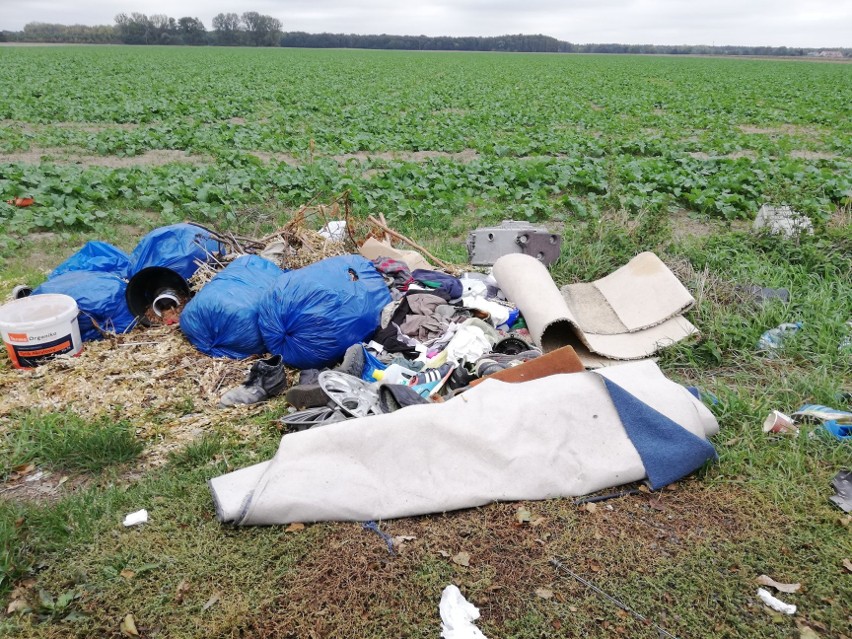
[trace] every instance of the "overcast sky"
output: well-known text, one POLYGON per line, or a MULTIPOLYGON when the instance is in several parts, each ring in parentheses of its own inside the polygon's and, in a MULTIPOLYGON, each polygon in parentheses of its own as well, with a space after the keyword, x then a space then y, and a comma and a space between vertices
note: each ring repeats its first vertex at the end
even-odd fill
POLYGON ((36 21, 69 24, 112 24, 115 14, 122 12, 161 13, 177 18, 184 16, 199 17, 210 30, 212 17, 220 12, 241 12, 253 10, 280 18, 286 30, 314 32, 385 33, 409 35, 474 35, 487 36, 513 33, 541 33, 576 43, 605 42, 667 44, 730 44, 817 47, 852 47, 852 0, 424 0, 420 1, 384 0, 186 0, 182 2, 159 0, 11 0, 0 0, 0 29, 20 30, 25 23, 36 21))

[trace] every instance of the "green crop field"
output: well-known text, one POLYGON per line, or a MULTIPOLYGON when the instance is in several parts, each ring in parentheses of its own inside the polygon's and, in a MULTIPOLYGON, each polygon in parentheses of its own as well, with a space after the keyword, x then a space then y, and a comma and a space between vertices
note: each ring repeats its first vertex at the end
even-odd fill
POLYGON ((350 190, 358 211, 383 210, 393 218, 449 229, 461 212, 492 220, 507 216, 536 219, 565 219, 610 209, 649 210, 680 208, 724 219, 752 216, 763 201, 784 201, 812 215, 826 219, 852 190, 852 67, 845 64, 706 59, 281 50, 82 48, 36 49, 0 48, 0 163, 14 163, 0 174, 0 192, 34 194, 42 205, 34 212, 1 211, 9 230, 26 231, 33 228, 92 228, 117 209, 142 208, 209 221, 233 221, 233 208, 273 201, 296 206, 317 193, 350 190), (149 166, 165 159, 189 164, 185 166, 149 166))
MULTIPOLYGON (((658 253, 698 301, 688 315, 701 337, 663 351, 659 364, 670 377, 712 393, 721 431, 714 441, 720 461, 661 494, 624 497, 585 511, 568 500, 503 504, 441 515, 380 522, 381 530, 402 540, 393 556, 381 537, 355 523, 237 529, 218 524, 205 480, 270 457, 282 437, 276 420, 287 409, 282 398, 253 413, 217 413, 201 397, 206 378, 173 385, 174 401, 164 412, 144 411, 147 395, 131 407, 123 398, 46 409, 56 383, 0 366, 0 635, 12 637, 131 636, 127 614, 144 637, 438 637, 438 603, 443 586, 455 582, 483 613, 479 625, 490 639, 549 637, 658 637, 658 633, 578 583, 556 575, 548 559, 560 555, 568 566, 680 638, 852 637, 852 520, 829 502, 831 477, 852 464, 852 445, 809 425, 795 438, 765 436, 760 427, 770 409, 792 412, 805 402, 852 410, 852 347, 848 346, 852 316, 852 64, 685 57, 386 52, 323 50, 63 46, 0 48, 0 295, 19 283, 39 284, 49 270, 91 238, 131 248, 143 232, 162 224, 192 219, 224 231, 260 236, 278 227, 308 202, 327 203, 347 191, 355 218, 382 213, 391 225, 450 262, 464 263, 467 231, 508 218, 546 223, 563 234, 563 255, 551 270, 558 284, 600 278, 645 249, 658 253), (752 232, 750 223, 763 203, 788 204, 812 219, 815 233, 788 240, 752 232), (800 606, 794 618, 771 613, 757 600, 755 579, 762 574, 803 587, 780 598, 800 606), (785 321, 803 324, 774 359, 756 351, 759 335, 785 321), (739 285, 786 287, 791 301, 757 304, 739 285), (122 529, 121 517, 145 506, 153 516, 144 528, 122 529), (18 402, 23 384, 35 385, 45 403, 34 408, 18 402), (171 443, 162 465, 138 461, 164 441, 171 443), (198 423, 191 440, 172 446, 170 431, 198 423), (36 204, 21 209, 6 200, 31 196, 36 204), (26 476, 49 473, 26 490, 26 476)), ((152 377, 151 388, 168 388, 171 378, 152 377)))

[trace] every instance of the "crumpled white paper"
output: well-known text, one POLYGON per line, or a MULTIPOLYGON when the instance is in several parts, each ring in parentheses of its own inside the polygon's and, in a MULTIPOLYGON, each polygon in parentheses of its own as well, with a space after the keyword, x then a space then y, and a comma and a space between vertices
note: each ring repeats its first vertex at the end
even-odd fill
POLYGON ((479 609, 464 598, 457 586, 449 585, 443 590, 439 606, 440 615, 442 620, 441 629, 441 638, 446 639, 488 639, 472 622, 480 617, 479 609))
POLYGON ((788 604, 776 598, 768 591, 760 587, 757 592, 758 597, 769 607, 779 612, 790 615, 795 614, 797 607, 793 604, 788 604))
POLYGON ((128 527, 147 522, 148 520, 148 513, 146 509, 143 509, 129 514, 127 514, 122 524, 126 527, 128 527))

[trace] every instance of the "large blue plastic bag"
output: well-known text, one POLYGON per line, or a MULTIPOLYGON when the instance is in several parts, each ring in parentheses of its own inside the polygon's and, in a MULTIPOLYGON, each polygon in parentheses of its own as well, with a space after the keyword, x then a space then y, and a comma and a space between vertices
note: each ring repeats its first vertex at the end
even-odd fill
POLYGON ((260 306, 259 327, 269 353, 281 355, 286 364, 299 369, 318 368, 331 365, 341 358, 350 345, 367 340, 378 328, 383 307, 392 300, 383 278, 370 261, 356 254, 329 258, 280 276, 265 296, 260 306))
POLYGON ((227 357, 239 359, 255 354, 265 353, 266 349, 258 325, 258 310, 264 295, 284 272, 269 260, 256 256, 243 256, 235 260, 203 287, 186 306, 180 316, 180 326, 189 341, 200 351, 215 357, 227 357))
POLYGON ((107 243, 98 241, 89 241, 79 251, 64 261, 51 272, 49 279, 67 272, 78 271, 95 271, 112 273, 121 277, 126 277, 131 265, 130 257, 119 249, 107 243))
POLYGON ((140 240, 130 257, 132 263, 129 275, 133 276, 145 268, 155 266, 168 268, 176 272, 185 279, 192 277, 198 268, 198 264, 209 261, 210 255, 223 251, 219 242, 211 233, 202 227, 187 223, 180 223, 155 229, 140 240))
POLYGON ((128 309, 125 298, 126 282, 119 276, 112 273, 80 270, 66 272, 52 277, 33 291, 33 295, 51 293, 68 295, 76 300, 80 313, 78 319, 81 337, 85 341, 97 340, 103 337, 102 331, 122 334, 134 324, 135 319, 128 309))

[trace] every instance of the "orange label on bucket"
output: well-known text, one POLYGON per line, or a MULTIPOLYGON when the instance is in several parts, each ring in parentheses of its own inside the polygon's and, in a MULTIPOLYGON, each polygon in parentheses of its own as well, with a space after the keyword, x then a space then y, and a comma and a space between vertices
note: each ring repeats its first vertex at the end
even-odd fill
POLYGON ((39 349, 28 349, 24 352, 19 351, 20 354, 24 354, 28 357, 39 357, 47 355, 56 354, 69 351, 71 348, 71 339, 58 344, 39 349))
POLYGON ((74 350, 72 335, 67 335, 59 339, 49 342, 27 346, 18 346, 11 344, 7 344, 7 348, 14 365, 19 368, 27 368, 37 366, 47 360, 57 355, 70 352, 74 350))
POLYGON ((13 342, 17 342, 28 343, 28 335, 25 333, 8 333, 8 340, 13 342))

